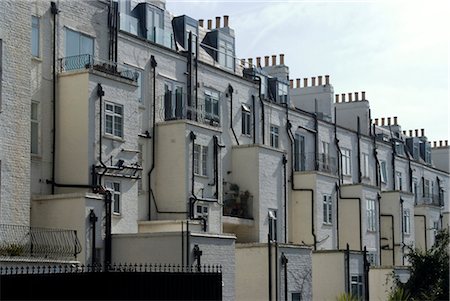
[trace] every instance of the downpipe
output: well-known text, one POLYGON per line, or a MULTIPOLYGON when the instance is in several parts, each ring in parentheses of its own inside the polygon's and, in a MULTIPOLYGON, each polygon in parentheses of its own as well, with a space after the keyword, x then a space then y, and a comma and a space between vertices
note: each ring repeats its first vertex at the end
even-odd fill
POLYGON ((362 212, 362 201, 360 197, 343 197, 341 194, 340 186, 338 185, 336 185, 336 190, 339 199, 350 200, 358 200, 359 210, 359 237, 360 239, 359 243, 360 251, 364 250, 363 249, 362 244, 363 240, 362 229, 362 216, 361 218, 362 212))

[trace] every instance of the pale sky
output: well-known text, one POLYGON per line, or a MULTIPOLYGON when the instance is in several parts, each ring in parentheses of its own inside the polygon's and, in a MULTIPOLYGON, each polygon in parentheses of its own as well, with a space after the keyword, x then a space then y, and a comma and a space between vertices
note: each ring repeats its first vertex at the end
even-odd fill
POLYGON ((336 94, 365 91, 371 106, 372 118, 398 116, 398 121, 404 130, 425 128, 425 133, 430 141, 449 139, 450 33, 450 0, 418 1, 411 0, 371 1, 246 1, 167 0, 167 9, 176 16, 185 14, 196 19, 213 19, 213 27, 217 16, 230 15, 230 28, 236 31, 236 55, 240 58, 246 58, 285 53, 285 64, 289 66, 291 79, 329 74, 336 94))

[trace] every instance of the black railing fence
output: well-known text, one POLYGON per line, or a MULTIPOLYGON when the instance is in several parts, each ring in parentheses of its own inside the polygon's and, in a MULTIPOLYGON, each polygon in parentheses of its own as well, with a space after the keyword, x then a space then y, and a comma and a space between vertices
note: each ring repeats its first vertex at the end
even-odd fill
POLYGON ((139 77, 139 73, 128 66, 117 63, 110 61, 102 60, 94 57, 88 54, 81 54, 83 55, 70 56, 59 59, 59 71, 62 72, 78 70, 86 69, 99 71, 108 74, 120 77, 137 82, 139 77))
POLYGON ((76 259, 77 254, 81 253, 81 245, 79 241, 75 230, 53 229, 49 228, 31 227, 18 225, 0 224, 0 257, 27 257, 53 259, 76 259))
POLYGON ((0 299, 17 300, 143 300, 222 300, 222 270, 220 266, 212 265, 203 265, 199 270, 197 266, 163 265, 158 264, 115 264, 105 268, 99 265, 91 266, 61 266, 63 265, 20 267, 0 267, 2 289, 0 299))

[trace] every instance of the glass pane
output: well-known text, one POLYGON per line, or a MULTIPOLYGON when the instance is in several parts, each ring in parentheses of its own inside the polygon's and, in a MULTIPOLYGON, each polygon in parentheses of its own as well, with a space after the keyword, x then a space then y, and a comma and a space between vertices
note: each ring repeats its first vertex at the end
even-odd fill
POLYGON ((120 137, 122 137, 122 118, 120 117, 115 117, 114 120, 114 135, 120 137))
POLYGON ((113 127, 113 117, 110 115, 106 115, 105 122, 105 132, 111 134, 113 134, 113 129, 112 131, 113 127))
POLYGON ((34 122, 31 122, 31 153, 36 154, 38 153, 38 123, 34 122))
POLYGON ((72 56, 79 55, 80 47, 80 40, 79 33, 73 31, 68 29, 66 29, 66 56, 72 56))
POLYGON ((114 183, 114 191, 120 192, 120 183, 114 183))
POLYGON ((31 39, 32 43, 31 48, 33 57, 34 56, 39 56, 39 18, 33 16, 32 19, 32 28, 31 39))
POLYGON ((80 35, 80 53, 78 54, 88 54, 92 56, 93 56, 94 50, 94 46, 93 39, 89 37, 82 35, 80 35))
POLYGON ((115 106, 114 108, 114 112, 117 114, 122 115, 122 107, 120 106, 115 106))
POLYGON ((38 107, 37 103, 32 102, 34 103, 31 104, 31 118, 32 120, 36 120, 38 119, 37 115, 38 111, 38 107))

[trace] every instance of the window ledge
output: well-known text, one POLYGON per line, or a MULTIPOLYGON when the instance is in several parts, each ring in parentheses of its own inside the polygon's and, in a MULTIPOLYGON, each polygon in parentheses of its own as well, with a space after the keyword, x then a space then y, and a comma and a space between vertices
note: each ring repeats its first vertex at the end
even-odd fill
POLYGON ((323 222, 323 226, 327 226, 330 227, 334 225, 331 223, 323 222))
POLYGON ((122 217, 121 213, 113 212, 112 211, 112 216, 115 218, 122 218, 122 217))
POLYGON ((39 63, 43 62, 42 58, 40 57, 32 56, 32 61, 39 62, 39 63))
POLYGON ((31 159, 40 160, 42 159, 42 155, 40 154, 35 154, 31 153, 31 159))
POLYGON ((209 179, 209 176, 208 175, 194 174, 194 176, 200 178, 209 179))
POLYGON ((108 134, 104 134, 103 136, 104 138, 116 141, 123 143, 126 141, 121 137, 115 136, 108 134))

